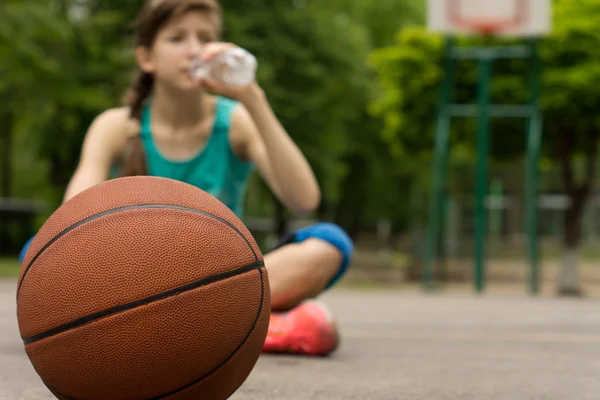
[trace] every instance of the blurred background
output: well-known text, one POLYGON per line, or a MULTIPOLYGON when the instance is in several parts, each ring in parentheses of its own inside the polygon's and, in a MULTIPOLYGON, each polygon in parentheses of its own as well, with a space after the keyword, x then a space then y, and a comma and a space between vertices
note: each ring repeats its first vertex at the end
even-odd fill
MULTIPOLYGON (((251 51, 259 58, 259 80, 282 123, 310 160, 321 185, 324 200, 316 214, 300 221, 287 213, 256 176, 248 192, 245 221, 265 251, 284 232, 315 220, 335 221, 349 232, 356 244, 356 255, 345 286, 418 288, 421 283, 427 239, 438 106, 446 70, 444 64, 445 37, 427 29, 427 4, 422 0, 220 0, 225 12, 225 39, 251 51)), ((25 242, 59 205, 78 160, 83 137, 93 118, 106 108, 118 106, 134 70, 132 51, 132 21, 142 5, 142 0, 1 0, 0 11, 0 275, 18 275, 17 254, 25 242)), ((541 72, 540 105, 543 117, 537 201, 541 292, 549 294, 600 296, 600 199, 597 192, 598 171, 597 150, 600 133, 600 0, 553 0, 551 32, 539 41, 541 72)), ((486 204, 486 275, 488 291, 503 290, 526 294, 528 270, 525 215, 526 125, 522 120, 498 118, 490 122, 490 152, 486 204)), ((440 231, 434 279, 452 290, 471 290, 475 233, 475 196, 477 148, 477 120, 465 118, 452 122, 444 194, 443 227, 440 231)), ((497 103, 508 104, 528 102, 528 60, 506 59, 494 63, 490 98, 497 103)), ((454 96, 464 103, 473 103, 477 96, 477 62, 459 61, 454 96)), ((459 45, 507 43, 507 39, 459 38, 459 45)))

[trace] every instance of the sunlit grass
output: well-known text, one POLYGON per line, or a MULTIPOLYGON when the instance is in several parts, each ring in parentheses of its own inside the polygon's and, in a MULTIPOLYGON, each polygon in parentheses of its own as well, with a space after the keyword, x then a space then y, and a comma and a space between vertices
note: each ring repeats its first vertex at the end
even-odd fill
POLYGON ((18 277, 20 270, 20 266, 16 258, 0 258, 0 277, 18 277))

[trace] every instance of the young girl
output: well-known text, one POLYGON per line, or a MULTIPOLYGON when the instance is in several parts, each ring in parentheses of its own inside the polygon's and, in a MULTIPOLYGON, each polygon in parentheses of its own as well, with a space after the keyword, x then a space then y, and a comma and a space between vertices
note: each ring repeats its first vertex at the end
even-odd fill
MULTIPOLYGON (((139 74, 127 98, 127 107, 106 110, 95 119, 85 137, 79 164, 65 194, 65 202, 82 191, 115 176, 150 175, 180 180, 206 191, 220 200, 240 217, 248 176, 255 167, 282 203, 295 213, 309 213, 318 206, 320 199, 319 187, 307 161, 276 118, 262 90, 256 82, 244 87, 231 87, 218 82, 193 79, 189 72, 190 65, 197 56, 209 61, 234 45, 218 42, 221 30, 221 10, 215 0, 151 0, 144 7, 137 22, 136 58, 139 68, 139 74)), ((352 242, 342 229, 333 224, 321 223, 296 231, 282 239, 279 245, 264 257, 271 285, 272 313, 268 335, 264 348, 265 352, 283 352, 326 356, 338 346, 338 334, 334 323, 324 306, 312 299, 337 282, 347 268, 352 250, 352 242)))

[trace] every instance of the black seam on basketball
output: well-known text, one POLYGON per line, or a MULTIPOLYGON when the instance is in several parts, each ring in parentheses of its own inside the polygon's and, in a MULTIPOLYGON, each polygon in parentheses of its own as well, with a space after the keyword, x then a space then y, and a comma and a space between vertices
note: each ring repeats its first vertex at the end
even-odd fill
POLYGON ((25 270, 19 282, 16 295, 18 299, 23 282, 27 274, 34 263, 48 247, 72 230, 86 223, 105 216, 124 211, 128 211, 138 209, 148 209, 165 208, 192 212, 210 217, 226 225, 235 231, 246 243, 253 254, 255 261, 258 262, 258 257, 256 253, 246 237, 231 223, 219 217, 204 211, 186 207, 164 204, 141 204, 143 205, 127 206, 121 207, 109 210, 90 216, 68 227, 59 233, 41 248, 31 260, 25 270))
MULTIPOLYGON (((264 266, 260 265, 257 268, 259 272, 261 285, 261 296, 258 310, 254 321, 247 334, 231 353, 220 363, 211 370, 197 379, 181 387, 164 394, 148 399, 149 400, 160 400, 183 391, 199 383, 211 375, 216 372, 232 359, 245 344, 253 333, 258 323, 264 304, 264 297, 265 285, 263 271, 264 266)), ((58 392, 55 388, 47 385, 53 394, 63 397, 69 400, 77 400, 77 399, 58 392)))
POLYGON ((172 289, 138 300, 128 303, 112 307, 102 311, 97 312, 67 323, 50 329, 35 335, 23 339, 24 344, 27 345, 67 331, 100 319, 125 311, 162 300, 220 281, 247 273, 263 266, 263 262, 255 263, 257 262, 201 279, 176 288, 172 289))

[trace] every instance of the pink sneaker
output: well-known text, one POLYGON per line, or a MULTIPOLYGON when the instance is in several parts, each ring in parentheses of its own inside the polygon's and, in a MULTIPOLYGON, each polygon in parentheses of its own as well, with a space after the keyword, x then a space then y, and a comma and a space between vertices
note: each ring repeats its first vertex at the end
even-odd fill
POLYGON ((263 349, 264 353, 283 353, 316 356, 326 356, 335 350, 339 343, 339 334, 335 323, 331 314, 324 304, 317 301, 307 301, 293 309, 283 313, 272 312, 266 340, 263 349))

